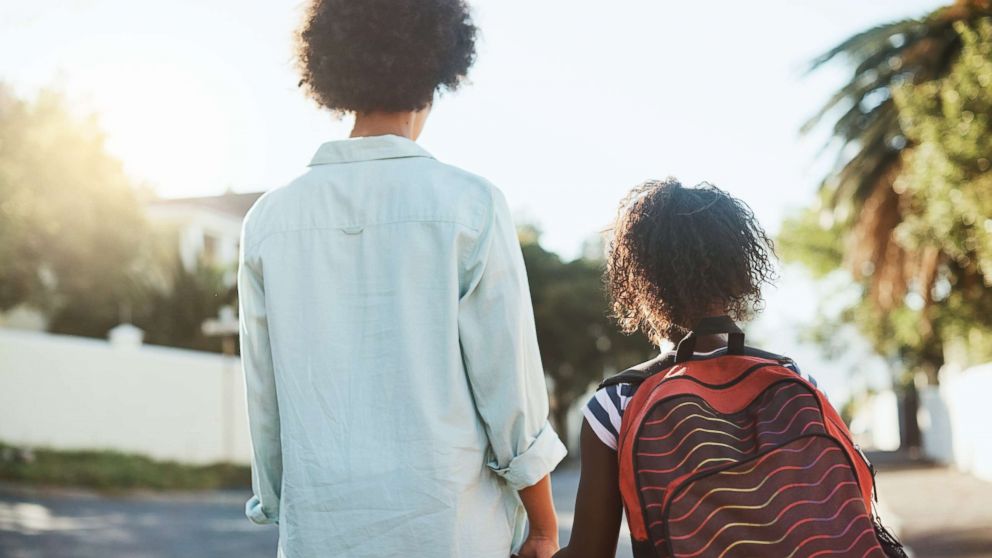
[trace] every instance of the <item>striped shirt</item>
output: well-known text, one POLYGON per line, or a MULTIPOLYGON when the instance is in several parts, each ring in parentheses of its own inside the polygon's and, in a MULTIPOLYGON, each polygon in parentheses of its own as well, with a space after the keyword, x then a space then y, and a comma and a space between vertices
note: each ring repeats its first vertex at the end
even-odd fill
MULTIPOLYGON (((593 396, 583 409, 583 414, 587 422, 600 441, 611 449, 616 451, 618 438, 623 414, 636 389, 634 385, 627 383, 620 383, 605 387, 596 391, 593 396)), ((815 386, 818 385, 812 376, 803 373, 795 363, 791 361, 786 362, 783 366, 795 372, 815 386)), ((704 353, 698 352, 694 354, 694 358, 704 358, 716 356, 727 351, 725 347, 704 353)))

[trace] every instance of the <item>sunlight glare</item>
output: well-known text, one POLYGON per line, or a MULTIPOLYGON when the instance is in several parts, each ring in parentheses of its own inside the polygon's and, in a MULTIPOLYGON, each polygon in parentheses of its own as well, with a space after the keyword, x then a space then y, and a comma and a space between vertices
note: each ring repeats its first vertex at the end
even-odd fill
POLYGON ((101 128, 106 132, 108 150, 123 161, 127 172, 138 181, 148 183, 160 194, 166 196, 190 196, 216 194, 237 185, 231 182, 259 171, 258 165, 264 164, 260 146, 260 132, 250 120, 238 118, 256 110, 249 88, 238 86, 237 75, 230 72, 226 75, 223 61, 204 59, 203 53, 173 43, 161 42, 147 44, 128 53, 119 53, 112 59, 101 59, 89 67, 67 76, 72 84, 85 92, 82 99, 85 110, 97 114, 101 128), (246 159, 241 157, 246 150, 256 156, 246 159))

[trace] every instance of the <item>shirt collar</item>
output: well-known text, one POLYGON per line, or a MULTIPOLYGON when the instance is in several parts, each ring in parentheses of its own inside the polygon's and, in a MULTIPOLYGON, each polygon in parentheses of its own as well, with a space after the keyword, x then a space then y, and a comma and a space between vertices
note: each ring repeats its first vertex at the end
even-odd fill
POLYGON ((328 142, 321 145, 311 161, 310 166, 328 164, 334 164, 389 159, 419 157, 434 158, 428 152, 411 140, 403 137, 392 135, 362 137, 328 142))

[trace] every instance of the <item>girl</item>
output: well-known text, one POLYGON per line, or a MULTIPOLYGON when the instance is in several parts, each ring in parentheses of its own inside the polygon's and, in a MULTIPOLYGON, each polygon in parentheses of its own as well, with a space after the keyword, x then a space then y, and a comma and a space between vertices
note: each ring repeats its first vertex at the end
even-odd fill
MULTIPOLYGON (((745 204, 710 184, 688 189, 672 178, 662 181, 649 181, 634 189, 622 203, 610 247, 607 282, 615 315, 624 332, 642 331, 657 345, 682 339, 693 325, 705 317, 728 315, 739 320, 750 316, 761 301, 761 286, 773 277, 772 243, 745 204)), ((617 440, 623 414, 635 388, 631 383, 618 383, 599 390, 584 408, 585 419, 581 434, 581 475, 570 544, 555 556, 559 558, 594 558, 615 556, 623 509, 618 478, 617 440)), ((696 357, 711 357, 727 350, 721 336, 700 336, 696 342, 696 357)), ((636 368, 648 373, 663 368, 673 355, 665 354, 636 368)), ((776 356, 747 348, 748 353, 768 357, 776 356)), ((782 359, 786 366, 798 372, 793 362, 782 359)))

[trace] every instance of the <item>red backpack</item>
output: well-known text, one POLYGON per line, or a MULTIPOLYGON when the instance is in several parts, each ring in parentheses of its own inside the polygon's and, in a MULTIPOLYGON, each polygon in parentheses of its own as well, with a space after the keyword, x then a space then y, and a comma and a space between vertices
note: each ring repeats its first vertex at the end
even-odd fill
POLYGON ((788 359, 744 347, 744 334, 729 317, 704 319, 679 345, 675 356, 653 370, 630 370, 605 382, 640 384, 623 414, 618 447, 620 486, 636 556, 661 558, 812 557, 818 556, 869 557, 906 556, 897 540, 883 528, 873 512, 874 472, 839 416, 819 389, 786 366, 788 359), (712 357, 692 360, 697 335, 728 333, 727 353, 712 357))

